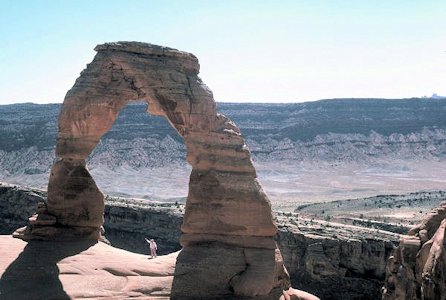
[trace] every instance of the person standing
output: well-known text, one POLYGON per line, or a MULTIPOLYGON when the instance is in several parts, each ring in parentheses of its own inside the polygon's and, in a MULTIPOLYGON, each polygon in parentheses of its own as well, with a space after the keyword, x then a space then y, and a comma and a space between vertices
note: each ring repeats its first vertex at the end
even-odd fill
POLYGON ((151 257, 154 258, 158 257, 157 256, 156 252, 157 250, 157 245, 153 238, 152 240, 151 238, 149 241, 146 237, 145 239, 147 243, 149 243, 151 257))

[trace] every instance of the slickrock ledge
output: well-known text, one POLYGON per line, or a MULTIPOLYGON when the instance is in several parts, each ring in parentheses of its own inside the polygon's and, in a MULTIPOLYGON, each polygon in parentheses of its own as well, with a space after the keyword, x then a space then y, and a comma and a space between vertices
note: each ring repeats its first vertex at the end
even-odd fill
MULTIPOLYGON (((174 253, 152 259, 145 255, 137 254, 112 247, 102 242, 86 241, 59 242, 45 241, 34 241, 26 242, 13 238, 9 235, 0 235, 0 298, 5 300, 46 299, 152 299, 170 299, 176 260, 179 252, 174 253)), ((294 299, 315 300, 320 299, 308 293, 290 288, 282 293, 277 299, 284 300, 294 299)), ((257 299, 265 299, 263 296, 257 299)), ((199 284, 195 283, 197 289, 199 284)))
POLYGON ((58 160, 52 167, 48 185, 48 200, 31 219, 29 225, 16 231, 14 236, 26 240, 99 240, 104 219, 104 197, 87 169, 86 160, 99 142, 100 138, 110 129, 121 109, 131 101, 142 100, 148 102, 148 113, 166 117, 169 122, 184 139, 187 152, 186 159, 192 165, 187 202, 182 227, 181 243, 183 250, 177 259, 171 295, 172 299, 220 298, 249 297, 268 299, 277 299, 290 288, 290 280, 278 248, 274 240, 277 230, 272 217, 271 204, 258 181, 249 151, 238 127, 225 116, 217 113, 212 93, 198 76, 199 68, 198 61, 193 55, 170 48, 135 42, 119 42, 100 45, 96 48, 97 54, 66 95, 59 117, 59 133, 56 149, 58 160), (48 225, 48 220, 56 221, 48 225))
POLYGON ((149 259, 147 255, 136 254, 112 247, 102 242, 86 241, 59 242, 43 241, 33 241, 27 242, 4 235, 0 235, 0 299, 144 299, 169 299, 175 266, 177 252, 164 256, 159 256, 155 259, 149 259))

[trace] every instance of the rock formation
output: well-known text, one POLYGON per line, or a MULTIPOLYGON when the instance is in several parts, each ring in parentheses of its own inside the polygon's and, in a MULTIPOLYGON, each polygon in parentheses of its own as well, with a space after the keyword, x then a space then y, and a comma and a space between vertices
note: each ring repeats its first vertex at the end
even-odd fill
POLYGON ((169 299, 175 267, 175 262, 178 252, 148 260, 146 255, 136 254, 112 247, 103 243, 90 240, 74 241, 48 241, 44 242, 36 241, 25 242, 5 235, 0 235, 0 300, 19 299, 114 299, 118 300, 131 299, 169 299))
POLYGON ((188 196, 182 229, 181 243, 184 248, 177 260, 171 298, 184 298, 186 294, 190 298, 254 297, 277 298, 290 287, 289 279, 273 237, 277 230, 272 218, 270 202, 260 185, 247 148, 237 126, 224 116, 216 112, 216 106, 211 92, 198 77, 199 67, 197 58, 191 54, 165 47, 135 42, 121 42, 98 45, 95 49, 98 53, 76 81, 74 86, 66 95, 59 118, 59 136, 55 152, 59 159, 52 167, 48 187, 48 200, 31 220, 28 226, 17 231, 14 236, 26 239, 63 240, 76 238, 98 239, 103 222, 104 198, 87 169, 85 160, 112 125, 121 109, 130 101, 143 99, 149 104, 148 113, 165 117, 184 139, 187 152, 187 160, 192 166, 188 196), (220 266, 216 273, 215 266, 220 266))
MULTIPOLYGON (((291 280, 293 287, 303 289, 316 295, 323 299, 343 300, 364 299, 379 299, 384 282, 386 262, 399 239, 399 235, 380 230, 323 221, 311 221, 302 217, 290 216, 286 213, 277 213, 275 218, 278 229, 277 241, 291 280)), ((149 254, 148 248, 144 241, 144 237, 155 237, 159 247, 159 254, 165 254, 180 250, 180 228, 183 218, 184 206, 173 203, 154 203, 149 201, 121 198, 105 197, 104 224, 105 234, 111 245, 134 253, 149 254)), ((4 185, 0 184, 0 234, 11 234, 15 228, 25 225, 29 215, 39 202, 46 202, 46 192, 17 186, 4 185)))
POLYGON ((421 224, 411 229, 407 235, 401 237, 400 243, 388 260, 386 268, 386 281, 383 290, 383 299, 395 300, 404 299, 446 299, 446 241, 445 237, 446 233, 446 202, 442 202, 440 206, 432 211, 422 222, 421 224))

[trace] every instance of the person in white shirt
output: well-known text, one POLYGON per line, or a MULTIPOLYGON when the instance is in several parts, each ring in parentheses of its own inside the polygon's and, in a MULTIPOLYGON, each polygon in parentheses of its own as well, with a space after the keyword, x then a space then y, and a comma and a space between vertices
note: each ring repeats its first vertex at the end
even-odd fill
POLYGON ((151 238, 149 241, 146 237, 145 239, 148 244, 149 242, 150 249, 150 253, 152 258, 156 258, 157 256, 156 252, 157 250, 157 245, 153 238, 152 240, 151 238))

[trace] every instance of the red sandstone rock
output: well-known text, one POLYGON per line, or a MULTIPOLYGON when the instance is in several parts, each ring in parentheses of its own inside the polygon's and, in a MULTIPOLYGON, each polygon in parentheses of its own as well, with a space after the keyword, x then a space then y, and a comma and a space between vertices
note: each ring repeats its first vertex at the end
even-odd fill
POLYGON ((9 236, 0 235, 0 299, 169 299, 175 266, 175 262, 178 252, 163 256, 159 256, 155 259, 148 259, 147 255, 136 254, 112 247, 101 242, 83 241, 58 242, 50 241, 32 241, 27 243, 9 236))
POLYGON ((270 202, 260 186, 249 152, 237 126, 225 116, 217 114, 212 92, 206 87, 198 76, 199 66, 197 58, 191 54, 170 48, 135 42, 120 42, 100 45, 95 48, 98 53, 76 81, 72 89, 66 95, 59 118, 59 136, 55 154, 61 159, 52 168, 48 188, 48 200, 45 214, 54 216, 57 221, 53 226, 38 226, 31 224, 26 229, 16 232, 15 236, 27 239, 49 239, 98 238, 104 210, 103 196, 85 166, 85 160, 114 122, 119 112, 129 101, 143 99, 149 104, 148 113, 164 116, 184 139, 187 151, 187 160, 192 166, 188 198, 182 228, 183 233, 182 244, 184 249, 177 261, 172 298, 222 297, 261 296, 265 299, 276 299, 290 287, 289 278, 274 240, 276 228, 272 218, 270 202))
POLYGON ((386 271, 386 281, 383 290, 383 299, 446 299, 446 241, 445 237, 446 233, 446 202, 442 202, 440 206, 432 211, 422 222, 421 224, 415 227, 405 236, 401 238, 399 246, 395 249, 394 253, 388 260, 386 271))
POLYGON ((298 290, 291 288, 290 287, 287 291, 283 291, 283 295, 278 299, 281 300, 319 300, 319 298, 311 294, 307 293, 303 291, 298 290))

